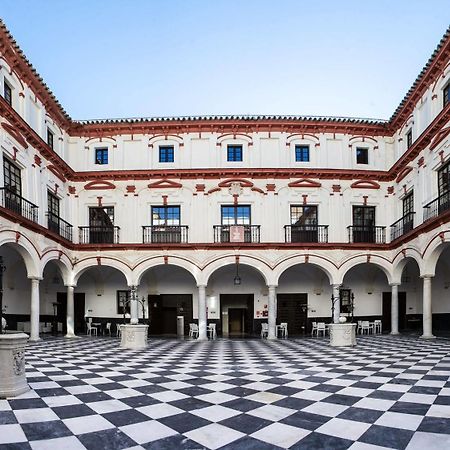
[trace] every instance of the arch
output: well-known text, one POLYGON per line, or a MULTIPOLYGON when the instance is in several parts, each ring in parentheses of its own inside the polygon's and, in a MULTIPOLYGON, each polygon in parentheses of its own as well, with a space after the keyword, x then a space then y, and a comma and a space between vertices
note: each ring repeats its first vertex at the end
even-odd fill
POLYGON ((427 245, 423 254, 423 266, 421 272, 421 276, 426 275, 434 276, 438 260, 441 254, 450 243, 450 234, 447 230, 447 232, 441 232, 430 239, 429 243, 427 245))
POLYGON ((407 264, 412 261, 415 261, 419 269, 419 273, 422 273, 423 260, 421 259, 420 254, 416 249, 412 248, 408 248, 403 250, 394 257, 393 266, 393 276, 392 283, 396 284, 400 284, 404 269, 407 264))
POLYGON ((76 286, 80 277, 84 273, 89 269, 93 267, 105 266, 117 269, 117 270, 123 274, 127 282, 127 286, 133 286, 133 281, 132 272, 129 266, 125 263, 117 259, 109 257, 90 257, 80 261, 76 264, 72 273, 71 279, 69 279, 69 284, 76 286))
POLYGON ((292 256, 285 259, 277 265, 274 269, 273 275, 276 285, 278 285, 280 278, 283 274, 287 270, 297 265, 308 264, 312 265, 323 271, 327 276, 331 285, 336 284, 336 280, 338 280, 338 270, 336 266, 331 262, 323 257, 314 255, 295 255, 297 256, 292 256))
POLYGON ((162 257, 158 256, 159 257, 147 258, 141 261, 134 267, 133 274, 133 279, 136 285, 139 286, 145 273, 149 270, 155 267, 160 266, 176 266, 184 269, 194 278, 196 285, 200 284, 200 270, 198 266, 191 262, 183 258, 178 257, 174 256, 170 256, 166 263, 162 257))
POLYGON ((40 277, 43 278, 45 269, 48 263, 54 262, 58 269, 63 281, 64 285, 70 285, 72 278, 72 264, 70 260, 67 255, 59 250, 55 249, 46 252, 43 256, 41 260, 41 273, 40 277))
MULTIPOLYGON (((239 255, 239 265, 245 265, 254 268, 263 278, 267 286, 268 285, 276 285, 275 279, 273 278, 273 274, 269 264, 262 260, 248 255, 239 255)), ((204 267, 198 284, 207 285, 210 278, 216 271, 223 267, 236 264, 236 254, 232 255, 226 255, 218 258, 210 262, 204 267)))
POLYGON ((371 264, 379 268, 383 271, 386 276, 388 283, 392 285, 393 279, 393 264, 385 258, 378 255, 360 255, 351 258, 344 262, 339 268, 337 282, 336 284, 342 284, 347 273, 353 268, 359 265, 366 264, 371 264))
POLYGON ((0 237, 0 247, 4 245, 9 245, 17 251, 22 257, 24 261, 27 273, 27 278, 40 278, 39 263, 39 255, 37 250, 27 238, 19 233, 18 234, 8 231, 0 237))

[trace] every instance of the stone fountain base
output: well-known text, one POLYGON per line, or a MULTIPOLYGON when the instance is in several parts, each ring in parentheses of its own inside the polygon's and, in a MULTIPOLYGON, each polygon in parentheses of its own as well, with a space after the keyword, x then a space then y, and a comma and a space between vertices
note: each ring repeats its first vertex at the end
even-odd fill
POLYGON ((355 346, 356 344, 356 328, 357 324, 353 323, 335 323, 329 325, 330 341, 330 345, 338 347, 355 346))
POLYGON ((121 325, 121 348, 132 349, 136 350, 139 349, 145 349, 148 345, 147 341, 148 335, 148 325, 131 324, 121 325))

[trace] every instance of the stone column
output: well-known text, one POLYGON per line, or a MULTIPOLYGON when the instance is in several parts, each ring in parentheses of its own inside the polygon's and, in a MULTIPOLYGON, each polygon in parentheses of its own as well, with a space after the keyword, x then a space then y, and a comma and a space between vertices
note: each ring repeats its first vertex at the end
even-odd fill
POLYGON ((130 324, 131 324, 135 325, 139 323, 139 304, 137 300, 137 287, 135 286, 130 286, 131 291, 130 294, 130 324))
POLYGON ((340 285, 338 284, 333 284, 332 287, 332 293, 334 305, 334 308, 333 323, 339 323, 340 311, 340 285))
POLYGON ((67 285, 67 315, 66 319, 67 331, 65 337, 70 338, 75 337, 75 326, 74 321, 75 323, 74 314, 74 285, 67 285))
POLYGON ((426 275, 422 277, 423 279, 423 333, 421 337, 426 339, 435 337, 432 333, 432 305, 431 282, 432 278, 430 275, 426 275))
POLYGON ((40 309, 39 283, 40 278, 31 278, 31 302, 30 325, 30 341, 36 341, 40 339, 39 336, 40 309))
POLYGON ((206 307, 207 309, 206 302, 206 285, 198 285, 198 323, 199 329, 198 340, 207 340, 207 312, 206 307))
POLYGON ((269 291, 268 296, 268 339, 277 339, 276 330, 277 305, 276 294, 276 286, 270 285, 272 286, 268 286, 269 291))
POLYGON ((398 327, 399 323, 399 315, 398 292, 398 288, 399 284, 391 284, 391 335, 398 335, 399 333, 399 329, 398 327))

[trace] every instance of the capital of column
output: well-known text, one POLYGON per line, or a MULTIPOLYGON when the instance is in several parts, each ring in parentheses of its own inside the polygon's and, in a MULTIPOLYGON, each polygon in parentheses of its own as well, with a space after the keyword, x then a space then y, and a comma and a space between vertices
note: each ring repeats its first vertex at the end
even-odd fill
POLYGON ((43 278, 41 277, 31 276, 27 278, 29 279, 33 282, 38 282, 43 280, 43 278))
POLYGON ((420 275, 420 278, 423 278, 424 280, 426 279, 430 279, 430 281, 433 277, 434 279, 434 275, 428 274, 424 274, 426 275, 420 275))
POLYGON ((68 288, 74 289, 76 286, 75 284, 66 284, 65 287, 68 288))
POLYGON ((399 282, 391 282, 393 283, 389 283, 389 286, 393 287, 394 286, 401 286, 401 283, 399 282))

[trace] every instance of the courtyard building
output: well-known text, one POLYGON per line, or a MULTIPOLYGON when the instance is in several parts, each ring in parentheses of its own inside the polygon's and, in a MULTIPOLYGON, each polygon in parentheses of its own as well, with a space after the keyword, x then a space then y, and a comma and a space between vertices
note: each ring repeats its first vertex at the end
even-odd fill
POLYGON ((383 332, 415 331, 425 338, 450 331, 450 35, 448 30, 390 120, 295 116, 209 116, 75 121, 71 119, 22 52, 4 24, 0 22, 0 254, 6 267, 3 279, 3 306, 8 328, 25 330, 33 341, 50 332, 72 336, 86 333, 86 322, 98 324, 97 331, 116 333, 117 326, 130 316, 148 322, 150 335, 188 335, 190 324, 198 324, 200 341, 207 338, 207 325, 215 324, 219 337, 260 335, 263 324, 268 323, 268 338, 276 338, 278 323, 288 323, 289 336, 310 334, 314 322, 332 322, 342 315, 351 320, 381 320, 383 332), (140 304, 129 304, 130 288, 136 287, 140 304))

